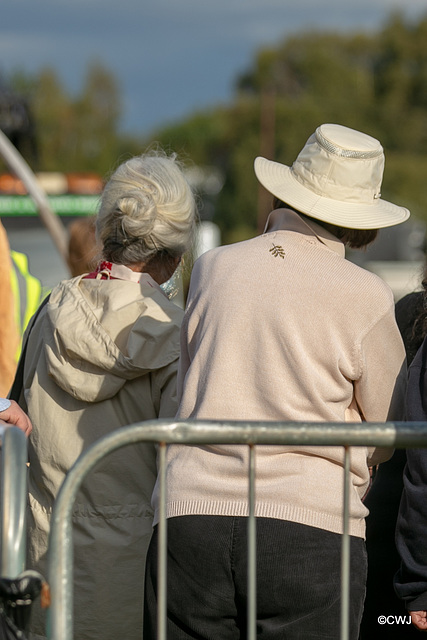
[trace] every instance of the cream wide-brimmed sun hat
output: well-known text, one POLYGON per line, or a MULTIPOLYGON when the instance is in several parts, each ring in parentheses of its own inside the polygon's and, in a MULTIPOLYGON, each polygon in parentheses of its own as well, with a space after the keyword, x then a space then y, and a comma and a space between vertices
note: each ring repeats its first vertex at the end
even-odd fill
POLYGON ((363 229, 378 229, 400 224, 409 218, 410 214, 409 210, 381 199, 381 186, 385 162, 383 149, 379 141, 368 135, 341 125, 333 124, 322 124, 307 141, 304 147, 291 167, 258 156, 254 162, 255 173, 260 183, 272 194, 298 211, 319 220, 346 228, 363 229))

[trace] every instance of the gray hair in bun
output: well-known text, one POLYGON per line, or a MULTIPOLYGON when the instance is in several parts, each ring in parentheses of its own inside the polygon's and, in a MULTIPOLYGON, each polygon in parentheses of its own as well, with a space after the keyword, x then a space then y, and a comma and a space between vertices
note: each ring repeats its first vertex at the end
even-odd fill
POLYGON ((97 237, 103 247, 103 257, 111 262, 127 265, 149 261, 156 256, 180 257, 191 247, 194 239, 196 224, 196 206, 194 196, 175 154, 167 155, 159 150, 150 152, 134 157, 120 165, 110 178, 103 191, 100 207, 96 222, 97 237))

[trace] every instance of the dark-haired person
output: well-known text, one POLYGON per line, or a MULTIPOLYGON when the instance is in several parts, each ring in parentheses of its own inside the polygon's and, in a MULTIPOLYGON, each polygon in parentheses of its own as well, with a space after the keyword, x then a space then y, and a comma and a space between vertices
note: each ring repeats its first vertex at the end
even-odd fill
MULTIPOLYGON (((401 561, 401 565, 394 578, 394 585, 397 595, 402 599, 414 626, 421 631, 427 631, 427 548, 426 539, 427 517, 427 448, 406 449, 406 464, 403 475, 403 490, 396 524, 396 545, 401 561)), ((406 404, 406 416, 408 421, 427 422, 427 319, 426 312, 427 278, 423 279, 424 292, 416 294, 416 300, 422 304, 415 328, 425 336, 409 368, 406 404)))
MULTIPOLYGON (((329 124, 318 126, 291 167, 259 157, 254 164, 258 180, 277 199, 263 234, 247 241, 215 249, 200 256, 193 269, 181 336, 181 355, 178 382, 179 406, 177 418, 268 421, 337 422, 382 421, 401 418, 406 381, 405 351, 395 319, 393 293, 381 279, 345 259, 345 247, 364 247, 375 238, 377 229, 401 223, 409 217, 408 210, 380 199, 385 154, 380 143, 369 135, 339 125, 329 124)), ((293 446, 258 446, 256 452, 257 582, 257 633, 262 640, 338 639, 340 635, 340 565, 342 521, 343 447, 293 446)), ((168 448, 167 487, 168 548, 168 640, 245 637, 247 570, 246 534, 248 449, 243 445, 172 446, 168 448)), ((387 458, 392 453, 355 446, 351 452, 350 532, 351 536, 351 639, 356 640, 362 611, 366 577, 365 520, 367 510, 361 501, 369 482, 369 466, 387 458)), ((156 638, 157 535, 155 531, 148 553, 144 634, 156 638)), ((154 500, 158 522, 158 495, 155 489, 154 500)))
MULTIPOLYGON (((418 637, 418 632, 414 625, 408 624, 404 601, 397 595, 393 583, 394 577, 400 566, 400 559, 395 540, 396 524, 402 495, 404 471, 407 458, 406 449, 396 449, 390 459, 378 467, 364 503, 370 512, 366 520, 366 544, 368 556, 368 569, 365 601, 360 631, 360 640, 408 640, 418 637), (384 615, 387 620, 383 623, 384 615), (405 622, 395 623, 400 620, 405 622)), ((427 333, 427 310, 424 304, 425 292, 416 290, 399 299, 395 305, 396 321, 401 333, 406 352, 408 368, 412 362, 427 333)), ((422 285, 427 286, 427 265, 425 266, 422 285)))
POLYGON ((68 246, 68 263, 72 277, 90 272, 96 265, 96 257, 100 249, 97 245, 96 240, 95 217, 93 216, 79 218, 73 221, 68 228, 68 235, 69 239, 68 246))

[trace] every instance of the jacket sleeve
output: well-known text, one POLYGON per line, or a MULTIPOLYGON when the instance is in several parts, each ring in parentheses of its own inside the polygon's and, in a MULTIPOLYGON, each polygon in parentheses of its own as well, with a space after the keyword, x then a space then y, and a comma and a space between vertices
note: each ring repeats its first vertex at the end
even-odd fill
MULTIPOLYGON (((406 355, 402 339, 396 323, 393 306, 390 306, 386 313, 367 331, 361 343, 360 356, 360 375, 354 384, 356 400, 365 420, 369 422, 402 421, 405 417, 405 399, 407 380, 406 355)), ((368 464, 375 465, 388 459, 392 453, 392 449, 386 448, 377 448, 369 451, 368 464)))
MULTIPOLYGON (((401 566, 395 577, 394 583, 396 592, 405 602, 407 609, 414 611, 427 610, 427 449, 407 449, 407 462, 404 472, 404 487, 396 527, 396 544, 401 560, 401 566)), ((409 369, 407 401, 407 417, 409 421, 427 421, 427 388, 426 367, 427 343, 425 340, 409 369)))

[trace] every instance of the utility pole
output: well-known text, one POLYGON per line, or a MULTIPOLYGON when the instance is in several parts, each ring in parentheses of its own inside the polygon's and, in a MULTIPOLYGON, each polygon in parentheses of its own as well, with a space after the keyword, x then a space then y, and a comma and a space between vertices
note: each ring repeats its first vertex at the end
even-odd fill
MULTIPOLYGON (((266 86, 261 88, 260 99, 260 148, 259 155, 273 161, 275 157, 275 130, 276 90, 271 86, 266 86)), ((257 225, 258 232, 262 233, 264 229, 267 216, 271 209, 271 205, 272 195, 259 183, 258 190, 257 225)))

